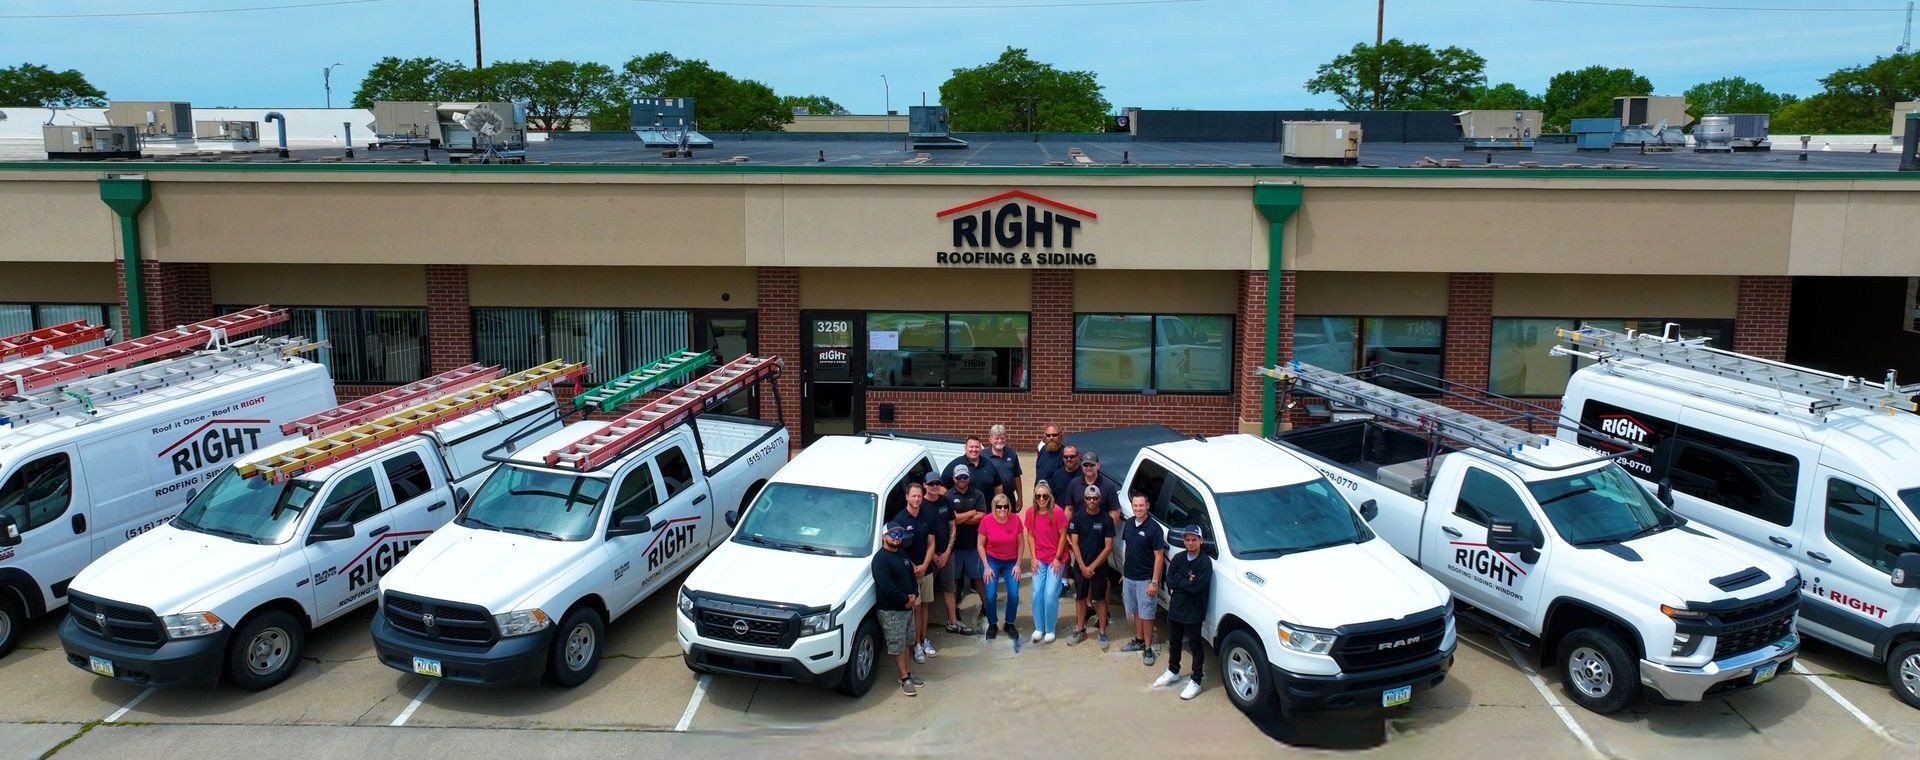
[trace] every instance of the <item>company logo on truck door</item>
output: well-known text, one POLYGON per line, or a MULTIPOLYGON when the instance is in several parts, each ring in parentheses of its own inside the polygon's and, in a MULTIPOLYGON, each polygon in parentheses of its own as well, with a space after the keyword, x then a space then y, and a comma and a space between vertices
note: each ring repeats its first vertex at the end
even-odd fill
MULTIPOLYGON (((389 572, 416 546, 433 531, 412 531, 381 535, 351 559, 337 567, 322 571, 314 575, 313 582, 318 585, 341 575, 346 575, 349 591, 353 592, 369 586, 389 572)), ((360 594, 352 594, 341 603, 356 601, 360 594)))
POLYGON ((1523 598, 1513 587, 1527 572, 1505 555, 1487 548, 1485 543, 1450 541, 1456 554, 1447 569, 1515 599, 1523 598))
POLYGON ((1097 253, 1075 250, 1076 236, 1086 220, 1097 220, 1097 213, 1021 190, 1013 190, 937 212, 935 218, 948 220, 952 249, 935 252, 935 264, 949 265, 1048 267, 1091 267, 1097 264, 1097 253))
POLYGON ((264 427, 272 421, 263 419, 213 418, 206 421, 161 451, 158 456, 170 460, 174 476, 178 476, 223 464, 259 448, 264 427))
POLYGON ((648 564, 648 570, 650 574, 669 562, 692 543, 696 532, 698 517, 690 516, 667 521, 656 528, 653 540, 644 551, 648 564))

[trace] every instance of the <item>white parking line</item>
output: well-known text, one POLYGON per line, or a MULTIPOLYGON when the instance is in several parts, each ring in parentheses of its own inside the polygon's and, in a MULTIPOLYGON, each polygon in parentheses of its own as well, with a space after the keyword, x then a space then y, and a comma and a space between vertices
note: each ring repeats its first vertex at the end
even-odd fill
POLYGON ((704 698, 706 690, 711 680, 711 676, 702 674, 697 680, 695 688, 683 713, 673 731, 680 732, 687 731, 704 698))
POLYGON ((131 699, 104 719, 104 723, 112 723, 117 721, 156 691, 155 687, 149 687, 131 699))
POLYGON ((1516 666, 1520 668, 1567 728, 1591 755, 1605 757, 1594 741, 1574 719, 1571 714, 1557 698, 1543 680, 1524 659, 1516 647, 1509 641, 1503 638, 1501 643, 1516 666))
POLYGON ((1803 666, 1797 657, 1792 665, 1794 672, 1803 676, 1852 715, 1862 724, 1885 741, 1897 745, 1908 744, 1895 737, 1881 725, 1840 694, 1821 679, 1803 666))
POLYGON ((389 725, 397 727, 405 725, 411 717, 437 685, 439 681, 430 679, 426 684, 417 694, 410 703, 389 725))

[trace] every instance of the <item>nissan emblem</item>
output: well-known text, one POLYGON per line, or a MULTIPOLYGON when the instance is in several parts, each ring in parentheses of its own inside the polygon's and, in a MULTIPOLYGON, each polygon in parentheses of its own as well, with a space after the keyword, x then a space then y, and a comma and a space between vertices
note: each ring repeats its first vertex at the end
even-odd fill
POLYGON ((436 623, 436 619, 434 615, 430 614, 425 614, 422 619, 423 625, 428 628, 433 628, 436 623))
POLYGON ((749 623, 745 619, 737 618, 732 625, 732 630, 738 635, 746 635, 750 629, 749 623))

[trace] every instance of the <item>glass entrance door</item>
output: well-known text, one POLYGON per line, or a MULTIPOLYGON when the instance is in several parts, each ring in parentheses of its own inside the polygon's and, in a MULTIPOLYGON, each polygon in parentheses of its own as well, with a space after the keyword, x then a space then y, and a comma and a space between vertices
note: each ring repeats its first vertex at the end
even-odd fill
POLYGON ((858 312, 806 312, 802 314, 804 347, 802 444, 809 444, 820 436, 858 433, 864 429, 863 381, 865 351, 860 348, 864 325, 858 312))

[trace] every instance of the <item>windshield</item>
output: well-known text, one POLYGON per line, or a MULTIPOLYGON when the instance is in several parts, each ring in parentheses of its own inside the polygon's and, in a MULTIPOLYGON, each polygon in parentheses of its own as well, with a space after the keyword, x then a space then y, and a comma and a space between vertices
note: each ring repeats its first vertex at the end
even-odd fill
POLYGON ((1900 491, 1899 494, 1908 509, 1910 516, 1920 516, 1920 487, 1900 491))
POLYGON ((552 540, 577 541, 590 537, 595 531, 599 504, 608 487, 608 479, 558 473, 513 466, 503 466, 496 469, 475 494, 457 522, 464 527, 505 532, 552 540))
POLYGON ((734 534, 733 542, 797 552, 856 557, 869 556, 872 551, 878 510, 875 495, 862 492, 786 483, 772 483, 764 489, 748 510, 734 534))
POLYGON ((255 544, 280 544, 288 541, 296 529, 301 516, 318 489, 318 485, 298 478, 276 486, 263 477, 241 477, 233 467, 224 470, 171 522, 176 528, 215 535, 255 544))
POLYGON ((1661 531, 1679 524, 1671 512, 1636 482, 1618 464, 1610 464, 1600 469, 1578 475, 1528 484, 1528 489, 1543 508, 1549 520, 1562 537, 1574 545, 1585 545, 1623 541, 1661 531))
POLYGON ((1374 535, 1360 517, 1325 479, 1305 483, 1255 491, 1222 493, 1216 495, 1223 530, 1228 539, 1231 552, 1236 558, 1246 559, 1278 556, 1370 540, 1374 535))

